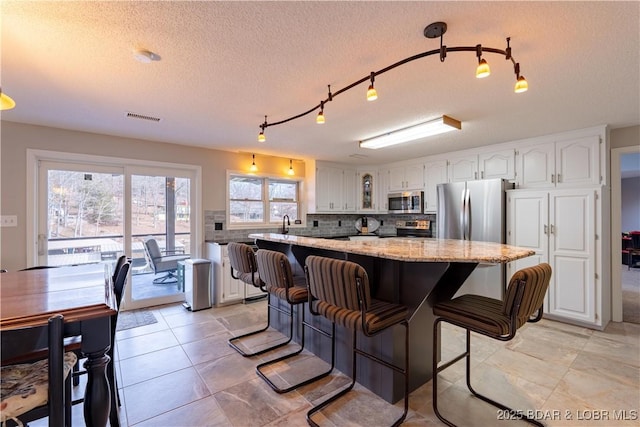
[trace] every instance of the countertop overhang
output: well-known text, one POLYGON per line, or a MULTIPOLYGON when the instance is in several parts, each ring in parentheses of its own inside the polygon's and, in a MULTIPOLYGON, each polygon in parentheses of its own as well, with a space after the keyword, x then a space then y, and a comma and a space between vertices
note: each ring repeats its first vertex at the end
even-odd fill
POLYGON ((249 235, 249 238, 341 252, 350 253, 409 262, 453 262, 486 263, 496 264, 508 262, 534 255, 535 252, 529 249, 499 243, 461 240, 429 238, 403 237, 393 237, 368 241, 353 241, 316 238, 274 233, 256 233, 249 235))

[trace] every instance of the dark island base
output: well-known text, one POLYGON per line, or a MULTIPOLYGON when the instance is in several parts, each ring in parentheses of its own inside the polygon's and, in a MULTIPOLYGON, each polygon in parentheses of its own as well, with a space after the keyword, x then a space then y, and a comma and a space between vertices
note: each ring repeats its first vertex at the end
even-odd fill
MULTIPOLYGON (((410 391, 415 390, 432 378, 433 305, 439 301, 450 299, 476 267, 477 263, 406 262, 274 242, 263 240, 256 240, 257 246, 262 249, 268 249, 286 253, 295 275, 304 275, 303 266, 308 255, 316 255, 356 262, 364 267, 369 277, 373 298, 405 305, 409 308, 410 342, 410 391)), ((392 404, 404 397, 403 376, 358 355, 358 382, 392 404)), ((358 333, 358 347, 399 366, 404 366, 404 331, 400 325, 370 338, 358 333)), ((348 329, 336 326, 336 368, 347 375, 351 375, 351 360, 352 334, 348 329)), ((329 340, 307 328, 305 340, 307 349, 327 362, 331 360, 331 346, 329 340)), ((325 317, 311 315, 305 303, 305 317, 307 321, 330 332, 331 324, 325 317)), ((288 330, 288 317, 278 314, 273 310, 272 315, 272 326, 286 334, 288 330)), ((301 342, 300 328, 301 314, 297 312, 294 329, 294 341, 301 342)), ((283 304, 273 297, 272 303, 283 304)))

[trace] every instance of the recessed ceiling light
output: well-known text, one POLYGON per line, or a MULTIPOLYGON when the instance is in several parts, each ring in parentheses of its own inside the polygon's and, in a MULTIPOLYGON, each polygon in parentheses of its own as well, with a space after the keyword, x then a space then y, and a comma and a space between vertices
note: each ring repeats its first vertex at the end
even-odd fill
POLYGON ((142 63, 150 63, 153 61, 158 61, 160 60, 160 56, 150 51, 143 49, 138 49, 134 51, 134 58, 138 61, 142 63))

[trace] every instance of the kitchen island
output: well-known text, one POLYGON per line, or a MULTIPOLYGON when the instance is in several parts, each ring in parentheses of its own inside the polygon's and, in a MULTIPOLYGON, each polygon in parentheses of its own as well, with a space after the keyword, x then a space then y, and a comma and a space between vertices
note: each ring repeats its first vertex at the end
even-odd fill
MULTIPOLYGON (((497 243, 429 238, 389 238, 373 240, 349 241, 304 237, 285 234, 266 233, 249 235, 259 248, 279 251, 285 253, 291 262, 294 274, 304 275, 303 267, 307 256, 316 255, 352 261, 362 265, 368 273, 373 298, 406 305, 409 310, 410 340, 410 391, 414 390, 431 379, 433 323, 432 307, 436 302, 452 298, 473 270, 480 264, 505 263, 533 255, 531 250, 497 243)), ((358 382, 389 402, 396 402, 403 397, 402 377, 359 357, 358 382)), ((357 343, 378 356, 402 365, 404 356, 403 333, 400 328, 393 328, 373 338, 359 338, 357 343)), ((338 327, 336 367, 346 374, 350 374, 350 358, 351 334, 345 329, 338 327)), ((325 338, 312 333, 306 333, 306 348, 325 360, 330 360, 330 346, 325 338)), ((330 324, 323 317, 311 316, 305 306, 307 320, 328 331, 330 324)), ((287 319, 272 316, 272 325, 283 332, 287 326, 287 319)), ((300 337, 299 327, 296 331, 296 337, 300 337)), ((495 283, 499 288, 503 283, 495 283)))

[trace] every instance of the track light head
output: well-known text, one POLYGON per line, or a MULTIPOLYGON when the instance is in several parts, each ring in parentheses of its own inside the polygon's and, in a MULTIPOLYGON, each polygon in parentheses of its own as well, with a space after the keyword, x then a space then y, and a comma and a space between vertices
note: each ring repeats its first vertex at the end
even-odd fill
POLYGON ((320 110, 316 118, 316 123, 319 124, 324 124, 325 122, 325 118, 323 113, 324 105, 324 101, 321 101, 320 106, 320 110))
POLYGON ((367 101, 373 101, 377 99, 377 92, 374 87, 375 73, 371 71, 370 80, 370 84, 367 91, 367 101))

